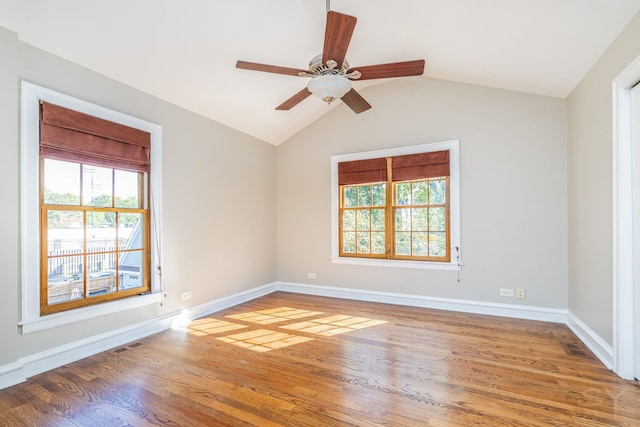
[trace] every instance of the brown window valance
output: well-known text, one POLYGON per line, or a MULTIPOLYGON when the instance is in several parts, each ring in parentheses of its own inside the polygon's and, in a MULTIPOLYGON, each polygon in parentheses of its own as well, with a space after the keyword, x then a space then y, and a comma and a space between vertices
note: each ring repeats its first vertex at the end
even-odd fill
MULTIPOLYGON (((391 157, 392 181, 401 181, 430 178, 450 175, 449 156, 449 150, 431 152, 391 157)), ((339 185, 348 185, 387 181, 387 158, 376 158, 338 163, 338 175, 339 185)))
POLYGON ((401 181, 439 177, 444 176, 449 176, 450 172, 449 167, 449 150, 440 151, 400 156, 392 157, 392 177, 393 181, 401 181))
POLYGON ((100 166, 140 172, 150 172, 150 133, 42 101, 40 108, 40 155, 49 158, 59 160, 80 162, 100 166))
POLYGON ((378 158, 374 159, 369 159, 338 163, 338 175, 339 185, 349 185, 366 183, 371 182, 379 182, 387 180, 387 162, 385 158, 378 158))

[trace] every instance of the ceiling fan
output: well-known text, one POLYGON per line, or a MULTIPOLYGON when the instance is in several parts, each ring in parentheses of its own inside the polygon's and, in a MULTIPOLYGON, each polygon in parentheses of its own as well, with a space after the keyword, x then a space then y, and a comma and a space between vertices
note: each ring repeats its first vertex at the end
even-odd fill
POLYGON ((326 23, 324 43, 322 54, 315 57, 310 61, 308 69, 297 69, 238 60, 235 68, 311 78, 306 87, 276 107, 276 110, 288 110, 297 105, 313 93, 329 104, 339 98, 356 113, 360 113, 372 107, 352 86, 351 80, 365 80, 422 75, 424 71, 425 59, 357 67, 351 67, 345 57, 357 21, 355 17, 328 10, 326 23))

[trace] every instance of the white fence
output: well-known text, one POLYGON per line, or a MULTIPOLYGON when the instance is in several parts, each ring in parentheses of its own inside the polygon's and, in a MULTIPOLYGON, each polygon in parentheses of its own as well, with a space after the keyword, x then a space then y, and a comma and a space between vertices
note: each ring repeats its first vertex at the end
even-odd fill
MULTIPOLYGON (((52 249, 48 251, 48 273, 49 277, 68 277, 84 274, 83 269, 83 263, 84 259, 82 249, 52 249)), ((109 270, 115 270, 117 261, 116 249, 121 250, 125 249, 125 245, 119 246, 88 248, 87 253, 87 273, 92 273, 109 270)))

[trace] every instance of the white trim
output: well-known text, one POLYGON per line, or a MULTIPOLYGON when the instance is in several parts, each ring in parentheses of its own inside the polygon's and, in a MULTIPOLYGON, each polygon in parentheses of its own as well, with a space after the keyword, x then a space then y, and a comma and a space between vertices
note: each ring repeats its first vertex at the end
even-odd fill
POLYGON ((26 381, 27 378, 95 354, 115 348, 173 327, 185 320, 187 321, 200 317, 234 306, 271 293, 276 290, 276 284, 272 283, 241 292, 194 307, 189 308, 146 321, 70 343, 21 358, 16 362, 8 365, 0 366, 0 389, 5 388, 26 381))
POLYGON ((455 270, 462 261, 456 258, 460 255, 460 201, 459 156, 459 140, 446 141, 371 151, 337 155, 331 156, 331 257, 332 263, 363 265, 371 265, 387 267, 412 268, 446 270, 455 270), (437 262, 387 260, 383 259, 373 260, 359 258, 339 256, 338 222, 339 202, 338 167, 338 163, 348 161, 422 153, 442 150, 448 150, 450 155, 450 176, 449 180, 450 212, 450 243, 452 250, 451 261, 447 263, 437 262), (459 248, 457 253, 453 248, 459 248))
POLYGON ((161 295, 158 291, 157 293, 150 293, 101 304, 53 314, 49 315, 44 318, 28 321, 23 321, 19 322, 23 334, 31 333, 72 323, 80 322, 89 319, 143 306, 161 302, 161 295))
POLYGON ((418 269, 441 270, 449 270, 453 271, 458 269, 457 264, 451 263, 430 262, 420 261, 397 260, 362 258, 350 257, 331 257, 332 263, 337 264, 343 264, 358 265, 374 267, 382 267, 403 268, 418 269))
POLYGON ((95 354, 120 346, 170 328, 183 328, 190 321, 277 291, 400 305, 531 320, 566 324, 594 353, 609 369, 612 364, 612 349, 607 343, 574 315, 566 310, 549 308, 484 302, 384 292, 347 288, 284 282, 275 282, 244 291, 206 303, 113 331, 51 349, 21 358, 16 362, 0 367, 0 389, 23 382, 29 377, 95 354))
POLYGON ((631 123, 631 105, 630 88, 640 80, 640 56, 630 64, 612 83, 612 116, 613 133, 612 137, 613 165, 613 258, 612 262, 613 300, 613 369, 621 378, 632 379, 634 367, 633 332, 633 266, 634 252, 632 236, 633 225, 632 208, 633 203, 631 123))
POLYGON ((0 390, 20 383, 26 381, 26 378, 23 373, 23 363, 15 362, 7 365, 0 366, 0 390))
POLYGON ((277 287, 278 291, 354 300, 443 310, 505 317, 559 323, 565 323, 567 311, 562 309, 555 309, 540 307, 493 303, 407 294, 393 293, 358 289, 283 282, 278 282, 277 287))
POLYGON ((476 314, 487 315, 566 324, 608 369, 612 369, 612 347, 572 313, 567 310, 530 306, 484 302, 393 293, 347 288, 323 286, 294 283, 278 282, 277 291, 289 292, 312 295, 400 305, 476 314))
POLYGON ((277 290, 277 283, 271 283, 262 286, 238 293, 183 310, 182 311, 179 318, 174 322, 173 327, 181 327, 194 319, 208 315, 269 294, 277 290))
POLYGON ((161 235, 162 129, 159 125, 99 106, 22 80, 21 85, 21 247, 21 318, 18 324, 23 334, 55 327, 144 305, 156 303, 160 300, 161 282, 160 272, 157 267, 161 265, 160 251, 161 245, 161 235), (153 296, 140 296, 45 316, 40 316, 40 291, 39 192, 39 100, 48 102, 151 133, 151 159, 152 163, 151 178, 152 220, 157 227, 151 227, 152 245, 151 249, 153 269, 151 279, 153 296))
POLYGON ((597 334, 583 322, 572 313, 568 311, 566 324, 575 334, 598 358, 608 369, 612 369, 613 365, 613 348, 597 334))

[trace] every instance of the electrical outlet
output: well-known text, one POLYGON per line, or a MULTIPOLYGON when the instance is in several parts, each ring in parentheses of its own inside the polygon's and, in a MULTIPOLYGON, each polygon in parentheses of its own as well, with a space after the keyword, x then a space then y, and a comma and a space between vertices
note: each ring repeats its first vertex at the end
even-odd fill
POLYGON ((187 300, 191 298, 191 292, 189 291, 185 291, 180 294, 181 301, 187 300))
POLYGON ((517 288, 516 291, 515 297, 518 299, 520 299, 524 300, 525 298, 525 288, 517 288))
POLYGON ((308 273, 307 276, 309 279, 314 279, 316 278, 316 274, 314 273, 308 273))
POLYGON ((514 297, 514 291, 513 289, 501 288, 500 291, 500 296, 514 297))

